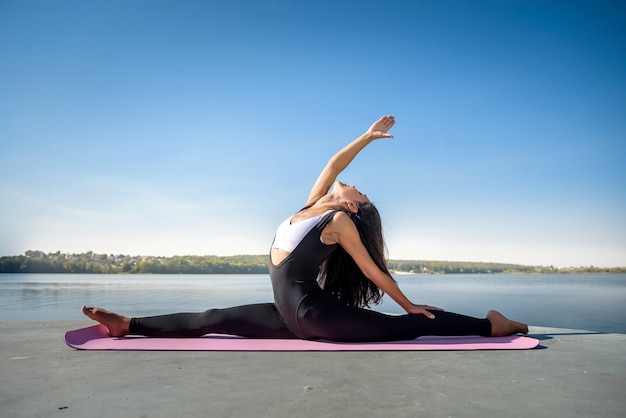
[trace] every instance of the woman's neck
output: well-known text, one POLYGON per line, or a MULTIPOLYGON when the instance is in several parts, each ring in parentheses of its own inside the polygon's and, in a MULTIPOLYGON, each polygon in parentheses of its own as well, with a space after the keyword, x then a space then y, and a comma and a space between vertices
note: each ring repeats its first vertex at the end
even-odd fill
POLYGON ((342 210, 343 206, 339 203, 336 197, 330 194, 324 196, 308 208, 296 214, 292 218, 292 222, 295 221, 316 216, 330 210, 342 210))
POLYGON ((339 200, 338 196, 335 196, 332 192, 322 197, 308 209, 313 209, 317 211, 323 212, 329 210, 340 210, 344 208, 344 207, 339 200))

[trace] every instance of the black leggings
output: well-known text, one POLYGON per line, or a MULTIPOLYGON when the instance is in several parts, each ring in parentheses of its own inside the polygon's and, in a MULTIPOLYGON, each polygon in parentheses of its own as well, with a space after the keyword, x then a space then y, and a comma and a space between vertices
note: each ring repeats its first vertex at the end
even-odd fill
MULTIPOLYGON (((342 310, 324 313, 314 321, 318 326, 308 332, 312 339, 328 339, 336 341, 386 341, 412 339, 425 335, 491 335, 491 323, 486 319, 479 319, 448 312, 434 311, 436 319, 429 319, 423 315, 408 314, 402 315, 388 315, 374 311, 344 306, 342 310)), ((281 339, 299 338, 289 330, 278 313, 273 303, 263 303, 219 309, 211 309, 201 313, 181 313, 131 319, 130 334, 158 337, 195 337, 210 333, 220 333, 252 338, 281 339)))

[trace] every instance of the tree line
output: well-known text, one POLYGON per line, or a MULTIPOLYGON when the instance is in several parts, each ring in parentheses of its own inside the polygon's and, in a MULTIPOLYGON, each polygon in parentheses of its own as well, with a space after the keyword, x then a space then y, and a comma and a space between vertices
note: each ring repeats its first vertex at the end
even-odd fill
MULTIPOLYGON (((80 254, 54 253, 46 253, 39 251, 27 251, 24 255, 0 257, 0 273, 72 273, 95 274, 268 274, 268 255, 205 256, 184 256, 164 257, 97 254, 90 252, 80 254)), ((392 272, 422 274, 446 274, 535 273, 626 273, 626 267, 617 268, 583 267, 558 268, 551 266, 529 266, 513 264, 477 262, 426 261, 414 260, 388 260, 388 267, 392 272)))
POLYGON ((163 257, 96 254, 92 252, 77 254, 45 253, 38 251, 27 251, 25 255, 0 257, 0 273, 72 273, 95 274, 264 274, 268 272, 267 265, 267 256, 253 255, 242 255, 222 257, 214 256, 185 256, 163 257))
POLYGON ((401 272, 407 272, 417 274, 489 274, 493 273, 516 274, 580 273, 626 273, 626 267, 612 268, 604 268, 591 266, 585 267, 575 267, 559 268, 552 266, 532 266, 515 264, 480 262, 462 262, 440 261, 395 260, 389 260, 387 265, 390 270, 401 272))

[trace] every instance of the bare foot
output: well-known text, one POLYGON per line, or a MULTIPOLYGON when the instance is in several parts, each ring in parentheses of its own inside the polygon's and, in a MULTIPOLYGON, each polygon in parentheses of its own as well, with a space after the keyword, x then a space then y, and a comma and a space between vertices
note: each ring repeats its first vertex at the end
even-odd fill
POLYGON ((111 337, 123 337, 129 333, 129 327, 131 318, 127 317, 96 307, 90 307, 82 306, 81 309, 83 313, 91 319, 96 321, 106 326, 111 337))
POLYGON ((490 310, 487 314, 487 319, 491 322, 492 330, 492 336, 506 336, 515 334, 520 333, 524 334, 528 334, 528 327, 526 324, 510 320, 505 317, 499 312, 494 310, 490 310))

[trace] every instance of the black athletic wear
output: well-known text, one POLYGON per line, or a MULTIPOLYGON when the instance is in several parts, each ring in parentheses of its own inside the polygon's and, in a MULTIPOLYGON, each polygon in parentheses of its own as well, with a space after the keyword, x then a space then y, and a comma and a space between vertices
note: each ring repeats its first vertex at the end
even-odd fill
POLYGON ((210 333, 222 333, 254 338, 283 338, 326 339, 338 341, 386 341, 412 339, 425 335, 491 335, 491 323, 486 319, 479 319, 448 312, 435 311, 435 320, 420 314, 388 315, 366 309, 347 306, 333 295, 319 287, 317 280, 320 265, 338 246, 322 244, 320 237, 324 228, 336 212, 325 215, 305 236, 298 246, 279 265, 273 265, 270 257, 269 270, 275 299, 274 303, 255 304, 222 309, 211 309, 201 313, 183 313, 131 319, 130 334, 166 337, 181 337, 198 336, 210 333))

